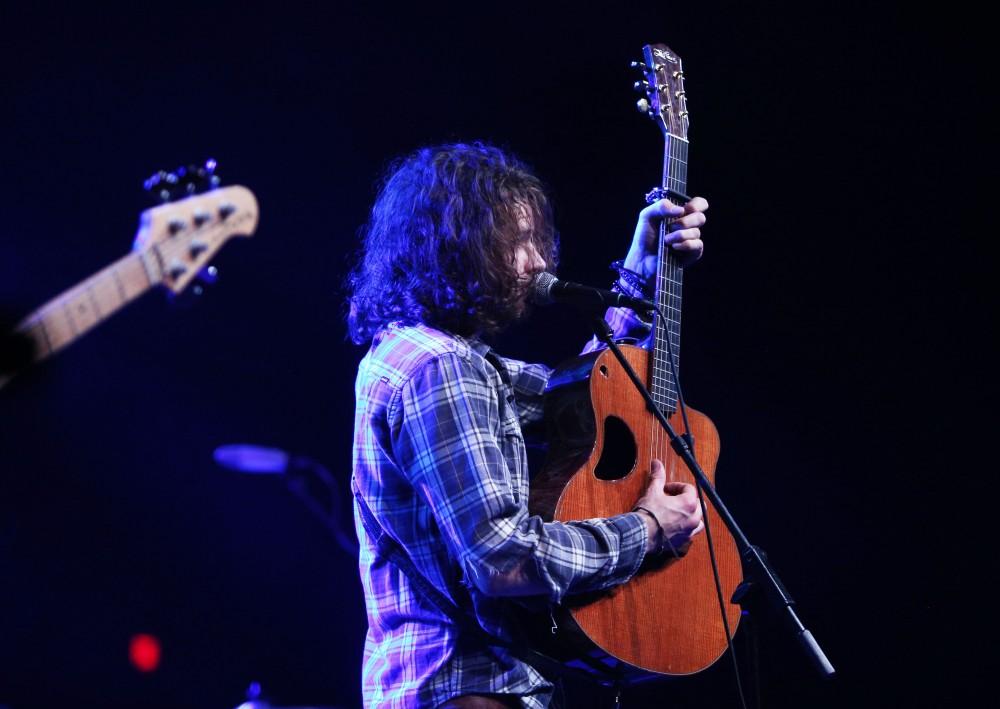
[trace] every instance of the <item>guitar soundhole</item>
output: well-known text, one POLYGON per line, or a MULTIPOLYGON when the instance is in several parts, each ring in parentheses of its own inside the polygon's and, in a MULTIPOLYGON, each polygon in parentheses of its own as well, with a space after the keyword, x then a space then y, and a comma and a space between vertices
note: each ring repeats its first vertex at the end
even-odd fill
POLYGON ((613 416, 608 416, 604 422, 604 443, 600 458, 595 468, 594 473, 599 480, 617 480, 626 476, 634 467, 637 457, 637 449, 634 436, 623 420, 613 416))

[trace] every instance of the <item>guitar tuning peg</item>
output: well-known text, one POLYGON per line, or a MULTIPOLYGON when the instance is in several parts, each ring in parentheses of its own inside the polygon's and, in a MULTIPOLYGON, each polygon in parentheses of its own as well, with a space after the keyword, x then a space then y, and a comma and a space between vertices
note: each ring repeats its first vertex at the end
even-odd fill
POLYGON ((217 167, 217 161, 212 158, 208 158, 202 166, 191 166, 192 171, 196 172, 201 181, 210 189, 219 185, 221 181, 220 177, 214 173, 217 167))
POLYGON ((186 265, 178 258, 173 258, 167 265, 165 270, 171 280, 177 280, 188 270, 186 265))
POLYGON ((636 102, 636 106, 637 110, 641 113, 648 114, 650 111, 650 104, 646 98, 641 98, 636 102))
POLYGON ((144 181, 143 185, 145 190, 155 195, 163 202, 168 202, 181 196, 193 195, 200 189, 213 189, 221 185, 221 179, 215 172, 217 165, 217 160, 209 158, 203 165, 192 164, 179 167, 174 173, 160 170, 144 181))
POLYGON ((648 65, 641 61, 632 61, 629 66, 634 69, 639 69, 643 71, 648 71, 649 69, 648 65))
POLYGON ((639 80, 641 81, 636 81, 633 85, 633 89, 637 91, 643 91, 641 90, 650 91, 650 86, 649 82, 644 80, 639 80))
POLYGON ((157 196, 161 201, 167 202, 174 198, 174 191, 178 185, 179 179, 176 173, 168 172, 164 170, 160 170, 145 180, 143 185, 144 190, 157 196))
POLYGON ((192 169, 195 170, 202 183, 202 187, 207 190, 213 189, 217 187, 221 184, 221 177, 214 173, 217 168, 217 161, 213 158, 208 158, 201 167, 192 166, 192 169))
POLYGON ((160 170, 155 173, 144 181, 144 188, 151 191, 157 186, 163 184, 163 183, 176 184, 177 180, 177 175, 164 170, 160 170))
POLYGON ((168 221, 168 232, 170 236, 175 236, 187 227, 187 223, 185 220, 175 216, 168 221))
POLYGON ((182 309, 190 308, 200 301, 207 287, 215 283, 218 277, 218 270, 213 266, 209 266, 200 270, 196 275, 194 280, 190 286, 179 293, 171 291, 167 293, 168 301, 172 307, 182 309))
POLYGON ((211 285, 217 282, 219 275, 218 269, 214 266, 207 266, 199 271, 197 278, 200 282, 207 285, 211 285))

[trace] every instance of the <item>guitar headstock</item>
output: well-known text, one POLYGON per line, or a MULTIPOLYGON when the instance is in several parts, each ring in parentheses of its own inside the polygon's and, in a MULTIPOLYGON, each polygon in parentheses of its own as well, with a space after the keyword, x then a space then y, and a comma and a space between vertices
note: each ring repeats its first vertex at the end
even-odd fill
POLYGON ((633 62, 632 67, 642 70, 644 78, 634 84, 636 90, 645 91, 646 97, 637 101, 637 107, 655 121, 664 133, 686 139, 689 124, 681 58, 664 44, 651 44, 643 47, 643 62, 633 62))
MULTIPOLYGON (((168 202, 146 210, 141 215, 139 229, 135 237, 134 250, 148 252, 147 260, 159 264, 163 284, 176 294, 184 290, 229 239, 235 236, 252 236, 258 223, 258 206, 256 198, 250 190, 239 185, 210 190, 203 194, 195 194, 175 202, 168 202)), ((188 187, 195 182, 183 179, 176 173, 159 173, 147 182, 147 189, 158 192, 191 193, 196 190, 188 187), (150 186, 150 182, 159 176, 159 180, 150 186), (169 184, 174 190, 167 190, 169 184)), ((213 187, 214 161, 210 161, 213 170, 200 175, 194 170, 194 178, 213 187)))

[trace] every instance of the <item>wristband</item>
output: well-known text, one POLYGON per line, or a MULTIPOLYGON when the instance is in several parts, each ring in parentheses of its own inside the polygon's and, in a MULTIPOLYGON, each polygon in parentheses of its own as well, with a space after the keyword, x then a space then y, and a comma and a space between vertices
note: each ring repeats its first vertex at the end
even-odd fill
MULTIPOLYGON (((647 514, 653 519, 657 526, 657 545, 654 553, 657 555, 661 554, 663 550, 664 542, 666 539, 663 528, 655 514, 646 508, 638 505, 633 508, 632 512, 642 512, 647 514)), ((670 547, 676 558, 676 552, 671 544, 670 547)))

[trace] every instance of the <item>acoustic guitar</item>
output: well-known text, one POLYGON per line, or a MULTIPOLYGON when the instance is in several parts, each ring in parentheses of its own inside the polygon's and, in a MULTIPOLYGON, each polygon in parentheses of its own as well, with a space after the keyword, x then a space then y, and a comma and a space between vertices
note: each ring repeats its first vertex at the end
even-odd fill
MULTIPOLYGON (((72 343, 154 286, 162 285, 175 294, 179 294, 204 272, 210 261, 226 242, 234 236, 252 236, 258 223, 258 204, 252 192, 242 185, 215 189, 214 162, 210 161, 207 168, 192 168, 179 174, 162 172, 147 181, 147 187, 158 193, 165 203, 142 212, 132 252, 61 294, 26 317, 15 329, 15 333, 33 344, 33 362, 43 360, 72 343), (202 182, 214 188, 202 194, 192 194, 202 182), (176 201, 169 201, 179 192, 193 195, 176 201)), ((0 376, 0 389, 11 378, 0 376)))
MULTIPOLYGON (((668 437, 636 391, 612 352, 605 350, 576 358, 558 368, 550 380, 545 403, 551 445, 547 462, 531 484, 530 510, 544 518, 565 521, 612 516, 630 511, 647 484, 652 459, 664 461, 668 481, 695 482, 689 471, 670 446, 668 437)), ((572 649, 564 648, 559 658, 606 671, 627 682, 655 675, 687 675, 709 667, 728 647, 706 536, 698 534, 685 555, 652 563, 627 583, 608 592, 566 598, 561 634, 570 636, 572 649)), ((678 433, 691 433, 696 457, 713 483, 720 442, 715 426, 704 414, 688 408, 688 430, 678 410, 678 398, 669 358, 673 354, 675 370, 679 370, 682 270, 672 250, 660 247, 654 299, 664 317, 656 315, 648 347, 622 346, 626 359, 648 386, 656 403, 678 433)), ((663 194, 686 193, 689 126, 681 59, 664 44, 644 46, 644 63, 636 63, 645 76, 636 86, 647 94, 638 104, 661 128, 665 141, 662 188, 651 193, 650 201, 663 194)), ((740 617, 740 607, 729 600, 742 578, 741 561, 733 538, 709 503, 708 512, 729 625, 734 633, 740 617)), ((661 245, 666 224, 661 226, 661 245)))

